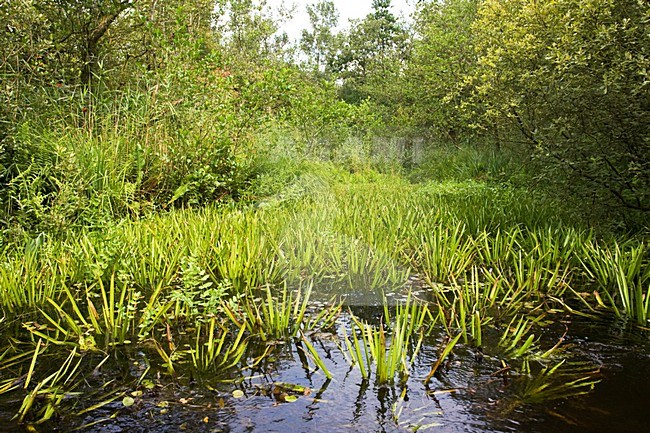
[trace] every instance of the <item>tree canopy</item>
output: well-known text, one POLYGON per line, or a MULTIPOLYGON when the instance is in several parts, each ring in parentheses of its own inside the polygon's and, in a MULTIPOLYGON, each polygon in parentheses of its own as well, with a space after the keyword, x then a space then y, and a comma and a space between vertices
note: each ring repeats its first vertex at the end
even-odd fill
MULTIPOLYGON (((650 65, 650 4, 642 0, 443 0, 419 2, 410 22, 393 15, 391 0, 374 0, 369 14, 338 31, 338 13, 332 1, 319 0, 306 7, 310 22, 295 47, 279 29, 291 11, 272 11, 265 1, 245 0, 100 0, 42 0, 26 2, 0 0, 0 134, 6 178, 11 176, 13 142, 22 121, 42 120, 62 107, 61 100, 82 95, 100 98, 129 90, 154 95, 161 112, 188 110, 213 110, 223 122, 220 134, 232 141, 244 139, 246 131, 270 119, 296 127, 304 134, 328 130, 321 120, 350 126, 341 116, 369 121, 375 129, 379 118, 385 133, 425 136, 431 147, 448 142, 456 144, 472 142, 496 149, 514 148, 538 168, 539 177, 559 191, 569 189, 578 196, 625 215, 647 215, 650 211, 650 97, 648 72, 650 65)), ((312 144, 320 139, 302 137, 312 144)))

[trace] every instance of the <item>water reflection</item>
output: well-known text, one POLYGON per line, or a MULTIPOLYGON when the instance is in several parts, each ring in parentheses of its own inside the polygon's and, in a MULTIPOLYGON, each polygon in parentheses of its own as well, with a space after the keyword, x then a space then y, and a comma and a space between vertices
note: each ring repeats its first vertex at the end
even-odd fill
MULTIPOLYGON (((330 380, 316 369, 300 338, 290 342, 250 342, 247 363, 252 368, 236 369, 227 376, 195 372, 170 376, 155 361, 155 352, 125 347, 115 351, 105 368, 89 376, 87 392, 107 386, 118 377, 124 381, 126 394, 142 388, 136 383, 145 369, 150 368, 155 387, 144 392, 134 407, 125 407, 117 400, 81 417, 66 417, 55 423, 38 426, 38 432, 69 431, 85 423, 102 421, 81 431, 92 432, 141 432, 194 431, 263 432, 276 431, 286 433, 309 431, 345 432, 394 432, 427 431, 459 433, 510 432, 530 433, 560 431, 569 433, 646 431, 650 421, 647 391, 650 387, 650 358, 646 334, 618 333, 620 325, 609 322, 580 321, 575 319, 568 322, 567 346, 573 356, 601 367, 601 381, 589 395, 534 404, 524 403, 518 394, 522 384, 530 378, 511 374, 504 362, 491 347, 495 337, 486 332, 484 350, 461 345, 427 385, 422 382, 435 361, 444 333, 442 329, 427 338, 411 370, 410 378, 402 384, 379 386, 372 380, 363 380, 358 370, 350 366, 334 340, 317 335, 309 337, 335 378, 330 380), (311 388, 309 393, 295 393, 296 401, 281 401, 272 390, 280 382, 311 388), (235 388, 244 391, 244 398, 233 398, 235 388)), ((3 397, 0 401, 0 432, 15 432, 17 425, 9 420, 18 409, 21 400, 3 397)), ((355 314, 366 320, 376 320, 383 310, 370 306, 350 307, 355 314)), ((565 331, 563 326, 546 330, 541 343, 553 345, 565 331)), ((346 328, 348 319, 342 316, 338 325, 346 328)))

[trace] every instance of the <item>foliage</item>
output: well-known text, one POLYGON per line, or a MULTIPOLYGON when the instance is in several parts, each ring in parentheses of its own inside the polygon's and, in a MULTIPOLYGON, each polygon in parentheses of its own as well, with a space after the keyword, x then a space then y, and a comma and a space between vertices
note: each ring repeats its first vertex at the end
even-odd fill
POLYGON ((419 36, 414 40, 411 59, 407 64, 407 72, 404 79, 405 93, 409 101, 405 108, 404 121, 421 131, 426 131, 439 140, 448 141, 466 140, 472 133, 467 117, 459 107, 467 97, 467 91, 463 89, 465 78, 476 66, 476 55, 474 50, 475 36, 472 28, 479 2, 475 0, 446 0, 439 2, 420 2, 415 17, 415 30, 419 36))
POLYGON ((236 190, 245 185, 246 176, 223 129, 214 124, 188 124, 183 128, 177 123, 183 115, 183 107, 175 107, 178 111, 158 113, 157 107, 151 107, 152 100, 132 95, 123 98, 108 106, 98 105, 95 110, 103 114, 90 114, 85 118, 90 124, 84 128, 63 125, 56 130, 42 130, 43 126, 26 124, 12 139, 10 160, 5 167, 7 178, 2 194, 4 205, 3 213, 29 232, 45 231, 52 234, 61 233, 71 227, 83 227, 103 225, 111 220, 131 216, 140 216, 171 205, 194 205, 226 199, 238 195, 236 190), (154 126, 142 129, 148 120, 135 117, 135 113, 160 117, 154 126))
POLYGON ((321 0, 313 4, 307 6, 307 12, 309 16, 311 31, 303 30, 301 35, 300 48, 303 53, 308 57, 307 65, 316 73, 325 72, 328 59, 332 57, 334 51, 336 50, 338 42, 338 35, 332 34, 332 29, 336 27, 338 23, 338 13, 333 2, 326 0, 321 0))
MULTIPOLYGON (((564 369, 560 342, 546 351, 539 336, 548 323, 543 316, 563 309, 588 316, 603 307, 646 326, 637 306, 647 307, 647 295, 636 288, 647 286, 647 243, 597 239, 592 233, 570 228, 571 221, 545 217, 557 209, 533 195, 484 185, 434 182, 414 185, 399 176, 369 171, 352 173, 330 163, 302 162, 286 169, 283 179, 270 179, 269 196, 233 206, 178 209, 110 226, 102 231, 85 229, 65 236, 26 240, 25 245, 7 250, 0 271, 2 317, 17 324, 14 339, 30 347, 25 356, 0 354, 0 368, 19 378, 28 369, 29 360, 42 356, 32 346, 45 342, 53 353, 71 350, 88 357, 71 360, 70 368, 81 362, 71 382, 58 384, 56 390, 41 365, 34 367, 32 383, 44 385, 22 393, 51 408, 41 414, 36 403, 22 411, 26 419, 67 410, 77 383, 86 378, 92 356, 104 351, 112 354, 133 349, 155 355, 157 362, 137 373, 141 381, 150 368, 176 375, 205 372, 216 377, 274 362, 273 351, 294 347, 307 371, 316 366, 328 378, 337 374, 322 354, 321 332, 332 333, 342 353, 364 378, 390 389, 405 381, 422 357, 431 363, 429 374, 420 376, 429 386, 455 364, 449 361, 452 352, 477 351, 512 373, 517 400, 535 402, 588 392, 595 381, 594 371, 564 369), (315 306, 312 302, 338 295, 353 296, 395 288, 406 289, 407 281, 414 286, 427 301, 409 297, 393 309, 387 303, 381 320, 373 322, 355 316, 348 322, 336 321, 341 309, 338 302, 315 306), (427 332, 436 324, 442 334, 435 357, 420 356, 427 332), (574 290, 592 283, 596 296, 574 290), (37 398, 40 391, 52 387, 51 400, 37 398), (531 372, 531 362, 539 363, 544 370, 531 372), (258 343, 262 348, 251 356, 258 343)), ((125 394, 108 390, 82 412, 125 394)), ((20 393, 13 378, 0 382, 0 393, 20 393)))
POLYGON ((334 57, 330 59, 329 66, 343 82, 340 92, 342 99, 347 102, 357 104, 370 97, 381 105, 387 105, 387 97, 393 93, 387 91, 386 85, 390 83, 392 77, 399 73, 403 62, 408 58, 409 49, 408 34, 405 28, 390 11, 390 0, 373 0, 373 11, 362 20, 356 22, 348 33, 342 36, 343 40, 341 46, 334 57))
POLYGON ((417 355, 421 345, 426 328, 432 326, 433 322, 425 322, 430 316, 427 306, 412 300, 409 294, 404 304, 398 304, 392 320, 386 306, 384 316, 386 325, 380 322, 377 326, 361 321, 352 314, 353 324, 349 338, 346 333, 343 338, 345 345, 344 349, 350 362, 358 367, 364 380, 370 379, 373 364, 375 372, 375 379, 378 384, 384 384, 393 382, 398 372, 403 383, 408 377, 410 366, 417 355))
MULTIPOLYGON (((77 399, 75 387, 101 377, 100 366, 137 346, 138 354, 155 354, 159 372, 238 372, 269 362, 248 380, 273 374, 271 352, 295 348, 306 371, 314 364, 328 378, 320 396, 333 376, 322 357, 319 333, 330 330, 344 356, 359 369, 365 385, 372 374, 383 391, 410 374, 427 332, 436 323, 446 335, 425 379, 426 386, 454 363, 445 362, 457 347, 498 358, 504 370, 521 372, 520 400, 534 402, 582 394, 595 384, 591 370, 565 369, 556 346, 540 353, 544 312, 567 311, 590 316, 603 308, 646 328, 650 314, 648 241, 593 232, 561 198, 528 189, 539 165, 562 184, 575 183, 585 197, 636 211, 620 221, 642 224, 648 196, 647 137, 647 5, 629 0, 619 6, 604 0, 505 0, 420 2, 413 31, 391 14, 389 0, 373 0, 373 12, 340 36, 330 32, 337 19, 332 2, 322 1, 309 7, 312 29, 303 33, 302 49, 309 57, 307 68, 292 63, 286 35, 278 35, 279 21, 261 0, 80 1, 0 2, 0 323, 8 322, 8 346, 0 354, 0 394, 20 392, 19 420, 45 422, 77 399), (409 298, 393 310, 387 304, 378 325, 351 315, 350 323, 337 322, 341 303, 314 306, 314 298, 350 301, 408 287, 422 289, 429 303, 409 298), (419 167, 407 173, 399 153, 409 153, 408 140, 420 135, 432 138, 419 167), (560 176, 567 167, 601 189, 560 176), (56 372, 40 361, 51 352, 59 361, 56 372), (384 135, 393 128, 408 142, 384 135), (108 354, 98 365, 93 358, 102 351, 108 354), (531 361, 539 362, 541 371, 531 372, 531 361)), ((76 412, 83 415, 127 394, 102 382, 100 401, 76 412)), ((151 367, 146 361, 136 376, 139 389, 151 367)))
MULTIPOLYGON (((266 60, 271 60, 282 55, 283 49, 286 42, 286 35, 276 35, 279 25, 278 21, 266 10, 267 0, 256 1, 250 0, 225 0, 218 3, 219 18, 216 23, 217 34, 222 35, 227 54, 235 63, 244 64, 249 66, 262 63, 266 60)), ((285 10, 279 9, 280 14, 286 14, 285 10)))
POLYGON ((647 87, 650 56, 646 30, 650 16, 650 5, 634 0, 614 3, 606 0, 565 0, 549 2, 539 2, 524 0, 489 0, 481 5, 474 28, 479 67, 468 75, 474 113, 480 116, 479 125, 484 128, 496 128, 503 131, 503 139, 520 142, 539 158, 544 168, 565 187, 576 187, 584 199, 612 205, 627 215, 618 217, 633 226, 638 213, 647 213, 650 188, 647 156, 649 152, 647 87))
POLYGON ((647 260, 648 248, 644 243, 638 244, 632 242, 622 245, 616 244, 612 247, 600 247, 594 242, 584 244, 583 265, 590 278, 595 280, 608 302, 608 306, 613 309, 618 316, 624 314, 635 320, 639 325, 645 325, 650 319, 650 266, 647 260))

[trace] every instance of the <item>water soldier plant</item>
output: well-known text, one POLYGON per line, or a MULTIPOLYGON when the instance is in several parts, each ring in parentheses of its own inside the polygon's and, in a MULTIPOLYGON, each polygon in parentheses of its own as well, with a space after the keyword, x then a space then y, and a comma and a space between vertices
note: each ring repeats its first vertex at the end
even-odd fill
POLYGON ((364 380, 369 380, 374 365, 375 379, 378 384, 392 383, 398 373, 403 384, 408 378, 411 364, 417 356, 427 329, 436 323, 427 306, 413 300, 409 294, 404 303, 399 303, 395 308, 394 316, 389 314, 388 306, 384 304, 384 314, 383 319, 387 321, 385 326, 382 319, 378 325, 370 324, 362 321, 350 313, 352 323, 350 336, 343 334, 344 351, 351 365, 358 367, 364 380))
MULTIPOLYGON (((2 312, 7 323, 21 323, 0 359, 0 395, 20 394, 26 405, 15 408, 19 420, 34 423, 67 411, 67 401, 73 401, 94 354, 141 347, 159 376, 172 380, 209 371, 217 377, 253 372, 291 345, 307 371, 336 380, 335 370, 318 331, 328 329, 341 353, 365 383, 370 380, 389 388, 406 385, 416 368, 420 368, 422 346, 434 354, 419 377, 432 393, 454 363, 448 362, 456 351, 479 354, 514 377, 531 378, 518 401, 537 401, 585 392, 598 380, 596 375, 573 374, 562 344, 544 349, 540 340, 541 324, 550 321, 547 312, 567 311, 593 315, 604 309, 630 318, 643 327, 647 322, 648 244, 597 240, 594 233, 531 220, 521 213, 527 198, 469 186, 469 199, 444 185, 411 185, 392 175, 349 173, 324 164, 314 171, 321 181, 311 180, 288 200, 268 200, 268 204, 172 211, 137 221, 124 221, 99 232, 88 230, 60 237, 42 237, 7 249, 0 271, 2 312), (381 318, 370 320, 341 309, 341 303, 360 294, 409 292, 414 291, 392 307, 384 296, 381 318), (43 345, 70 370, 58 375, 42 374, 43 345), (472 213, 480 192, 492 207, 507 208, 516 201, 513 213, 472 213), (30 372, 29 391, 19 387, 22 372, 30 372), (35 404, 46 389, 53 397, 43 406, 35 404), (314 294, 328 302, 316 308, 314 294), (596 295, 586 296, 583 287, 593 287, 596 295), (572 378, 559 387, 558 377, 572 378), (431 344, 432 335, 446 334, 431 344)), ((116 386, 78 410, 87 413, 111 404, 126 388, 116 386)))

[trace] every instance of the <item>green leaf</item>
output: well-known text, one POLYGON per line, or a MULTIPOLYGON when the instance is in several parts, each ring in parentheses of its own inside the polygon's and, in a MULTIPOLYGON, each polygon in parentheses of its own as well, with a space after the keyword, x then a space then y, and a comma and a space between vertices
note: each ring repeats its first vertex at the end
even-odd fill
POLYGON ((188 183, 180 186, 175 190, 174 194, 170 200, 169 199, 168 205, 171 204, 188 192, 190 188, 190 184, 188 183))

